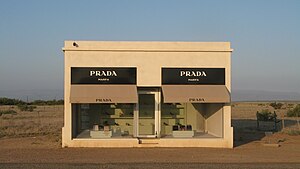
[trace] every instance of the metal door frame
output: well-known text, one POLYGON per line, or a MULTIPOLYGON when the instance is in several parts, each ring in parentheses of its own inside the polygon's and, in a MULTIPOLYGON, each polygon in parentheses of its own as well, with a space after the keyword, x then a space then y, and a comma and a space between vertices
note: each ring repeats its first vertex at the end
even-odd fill
POLYGON ((154 126, 154 134, 152 135, 140 135, 139 132, 139 103, 135 105, 134 117, 135 125, 135 137, 142 138, 155 138, 160 137, 160 119, 161 101, 161 94, 159 89, 147 90, 140 89, 139 91, 138 89, 138 94, 154 94, 155 100, 155 105, 154 126))

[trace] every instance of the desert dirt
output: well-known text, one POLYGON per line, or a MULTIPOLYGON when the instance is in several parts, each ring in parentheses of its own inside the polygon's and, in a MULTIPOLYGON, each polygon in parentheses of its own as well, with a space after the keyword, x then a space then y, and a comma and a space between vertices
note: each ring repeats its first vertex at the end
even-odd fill
MULTIPOLYGON (((98 164, 103 164, 101 168, 120 168, 120 166, 131 168, 138 167, 148 168, 143 164, 151 164, 152 168, 162 167, 167 169, 170 163, 174 165, 169 168, 183 168, 188 165, 191 168, 210 168, 210 164, 214 163, 219 164, 226 164, 218 166, 221 168, 229 164, 233 164, 227 168, 234 168, 235 164, 246 165, 243 168, 256 168, 261 165, 261 168, 267 168, 263 165, 270 164, 275 166, 271 168, 300 168, 300 135, 292 135, 290 131, 299 130, 296 118, 288 118, 283 116, 287 110, 296 106, 300 102, 284 102, 284 106, 280 110, 276 110, 269 106, 270 102, 237 102, 232 104, 232 125, 234 128, 234 139, 235 147, 232 149, 210 148, 61 148, 61 129, 63 125, 63 106, 39 106, 32 112, 22 112, 18 110, 16 106, 0 106, 0 110, 15 110, 18 114, 1 114, 0 119, 0 168, 22 168, 22 164, 27 164, 27 168, 57 168, 56 164, 63 164, 61 168, 75 168, 81 165, 90 168, 99 168, 98 164), (285 118, 285 128, 280 127, 280 131, 276 132, 270 136, 265 136, 265 131, 272 128, 271 124, 266 123, 262 125, 261 131, 256 129, 256 112, 265 109, 272 111, 276 111, 279 119, 285 118), (271 145, 279 145, 281 147, 270 146, 271 145), (135 164, 135 167, 133 167, 129 164, 135 164), (202 163, 207 165, 201 167, 202 163), (253 167, 252 164, 258 164, 253 167)), ((211 168, 218 167, 217 165, 211 168)))

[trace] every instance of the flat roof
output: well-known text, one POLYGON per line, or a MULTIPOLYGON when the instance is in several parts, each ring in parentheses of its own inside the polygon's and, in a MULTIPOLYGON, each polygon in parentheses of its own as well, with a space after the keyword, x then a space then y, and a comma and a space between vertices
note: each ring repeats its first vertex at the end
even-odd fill
POLYGON ((230 42, 185 42, 171 41, 167 42, 155 41, 83 41, 69 40, 65 42, 63 51, 122 51, 153 52, 231 52, 234 50, 230 48, 230 42))

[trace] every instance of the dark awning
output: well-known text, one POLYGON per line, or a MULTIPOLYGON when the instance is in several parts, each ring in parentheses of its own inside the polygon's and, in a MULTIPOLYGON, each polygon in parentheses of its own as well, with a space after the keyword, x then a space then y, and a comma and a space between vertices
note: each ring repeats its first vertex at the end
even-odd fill
POLYGON ((230 94, 226 86, 222 85, 163 85, 162 87, 163 93, 164 103, 229 103, 230 101, 230 94))
POLYGON ((71 89, 70 100, 71 103, 138 103, 137 88, 137 86, 133 85, 71 85, 71 89))

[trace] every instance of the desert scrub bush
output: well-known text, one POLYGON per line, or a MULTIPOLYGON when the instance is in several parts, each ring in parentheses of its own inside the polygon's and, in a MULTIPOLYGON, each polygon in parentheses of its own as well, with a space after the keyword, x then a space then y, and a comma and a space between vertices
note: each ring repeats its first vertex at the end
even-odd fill
POLYGON ((5 135, 5 131, 4 133, 2 128, 0 128, 0 138, 4 137, 5 135))
POLYGON ((287 114, 288 117, 300 117, 300 105, 299 103, 296 107, 288 111, 287 114))
POLYGON ((287 108, 293 108, 294 106, 294 104, 289 104, 288 103, 287 108))
POLYGON ((42 100, 36 100, 30 103, 33 105, 63 105, 64 104, 64 100, 57 100, 53 99, 55 100, 50 100, 46 101, 42 100))
POLYGON ((26 105, 20 104, 19 103, 18 107, 20 111, 28 111, 32 112, 36 107, 37 106, 28 105, 24 104, 26 105))
POLYGON ((280 103, 272 102, 274 103, 270 103, 270 106, 274 108, 275 109, 281 109, 283 105, 284 104, 280 103))
POLYGON ((261 112, 257 112, 257 119, 261 121, 269 121, 273 119, 274 118, 274 114, 273 114, 267 109, 262 110, 261 112))
POLYGON ((55 100, 57 99, 51 100, 37 100, 30 102, 25 102, 21 100, 17 99, 13 99, 2 97, 0 97, 0 105, 27 105, 25 104, 30 105, 62 105, 64 104, 64 100, 60 99, 62 100, 55 100))
POLYGON ((3 97, 1 97, 0 100, 0 105, 14 105, 21 104, 25 104, 25 102, 21 100, 15 99, 11 99, 3 97))
POLYGON ((2 116, 4 114, 13 114, 13 115, 17 114, 17 112, 13 110, 2 110, 4 111, 0 111, 0 116, 2 116))

